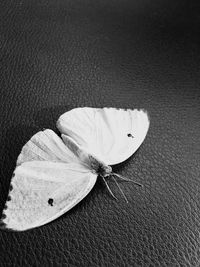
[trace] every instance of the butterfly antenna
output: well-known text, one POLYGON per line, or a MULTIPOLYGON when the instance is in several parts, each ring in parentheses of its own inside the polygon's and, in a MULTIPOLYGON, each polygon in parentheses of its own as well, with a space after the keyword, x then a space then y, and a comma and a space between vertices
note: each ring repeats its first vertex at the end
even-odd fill
POLYGON ((120 191, 127 203, 128 203, 128 201, 123 191, 117 182, 114 176, 112 175, 111 177, 113 178, 120 191))
POLYGON ((108 184, 103 176, 102 175, 100 176, 104 179, 103 180, 105 183, 108 190, 114 199, 115 198, 117 200, 118 200, 113 193, 108 185, 108 184))
POLYGON ((137 182, 125 177, 120 175, 116 173, 112 173, 112 175, 116 176, 121 179, 125 181, 129 181, 132 182, 137 185, 143 187, 143 185, 137 182))

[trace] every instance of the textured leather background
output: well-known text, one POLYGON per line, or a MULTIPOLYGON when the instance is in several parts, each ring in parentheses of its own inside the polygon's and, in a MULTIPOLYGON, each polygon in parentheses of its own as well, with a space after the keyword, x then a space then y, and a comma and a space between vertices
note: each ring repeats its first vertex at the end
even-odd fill
POLYGON ((43 128, 55 129, 55 123, 59 115, 72 108, 82 106, 102 107, 109 106, 129 108, 142 107, 149 111, 151 118, 150 130, 144 143, 137 153, 126 162, 116 167, 116 171, 140 182, 144 185, 143 190, 129 183, 123 183, 123 188, 130 204, 125 203, 114 184, 110 185, 119 197, 119 202, 112 199, 102 181, 98 181, 91 193, 78 205, 69 212, 55 221, 40 228, 21 233, 0 231, 0 266, 192 266, 200 266, 200 87, 199 1, 119 0, 82 0, 77 1, 67 0, 9 0, 0 2, 0 195, 0 209, 2 210, 8 192, 11 175, 14 169, 16 159, 23 145, 34 133, 43 128))

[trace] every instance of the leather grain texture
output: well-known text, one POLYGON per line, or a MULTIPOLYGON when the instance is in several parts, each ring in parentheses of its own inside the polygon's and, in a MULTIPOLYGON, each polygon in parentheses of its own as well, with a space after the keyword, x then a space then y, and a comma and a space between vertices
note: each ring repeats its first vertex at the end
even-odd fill
POLYGON ((200 103, 200 90, 199 1, 176 1, 86 0, 73 1, 69 0, 9 0, 0 2, 0 166, 0 209, 3 209, 16 159, 23 145, 36 132, 44 128, 55 129, 55 122, 62 113, 75 107, 84 106, 101 107, 144 108, 149 111, 151 122, 150 129, 144 143, 134 156, 124 163, 115 167, 114 171, 136 180, 145 186, 141 189, 130 183, 121 184, 129 202, 128 204, 122 199, 115 185, 110 180, 110 185, 119 198, 116 202, 108 193, 102 181, 98 180, 94 188, 86 198, 68 213, 48 225, 22 233, 0 231, 0 266, 163 266, 200 266, 200 103))

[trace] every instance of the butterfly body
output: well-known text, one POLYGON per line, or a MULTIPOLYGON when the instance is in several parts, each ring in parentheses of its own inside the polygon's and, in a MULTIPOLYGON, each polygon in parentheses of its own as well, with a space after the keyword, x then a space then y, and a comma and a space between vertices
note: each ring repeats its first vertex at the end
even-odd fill
POLYGON ((46 224, 57 218, 72 208, 82 200, 92 189, 96 182, 98 175, 106 182, 105 178, 113 175, 120 176, 113 173, 111 166, 122 162, 129 158, 139 147, 142 143, 147 133, 149 126, 149 119, 147 113, 142 110, 132 109, 101 108, 90 108, 86 107, 74 109, 61 115, 57 122, 57 127, 61 134, 61 139, 54 131, 47 129, 36 133, 23 147, 20 154, 17 159, 16 167, 13 173, 9 194, 2 215, 0 222, 4 225, 4 228, 20 231, 26 230, 46 224))
POLYGON ((71 138, 70 137, 63 134, 62 137, 63 140, 66 146, 77 156, 81 163, 91 170, 92 172, 102 176, 105 177, 109 176, 112 172, 112 167, 106 164, 102 161, 93 155, 89 153, 83 149, 71 138))
POLYGON ((106 177, 110 175, 111 175, 112 171, 112 167, 108 165, 107 165, 90 154, 88 154, 89 163, 91 170, 92 170, 97 174, 101 176, 106 177))

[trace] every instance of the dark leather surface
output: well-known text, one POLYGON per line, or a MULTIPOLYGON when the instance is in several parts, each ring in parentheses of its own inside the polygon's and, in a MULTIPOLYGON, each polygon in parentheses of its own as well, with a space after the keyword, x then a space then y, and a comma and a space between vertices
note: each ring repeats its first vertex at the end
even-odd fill
POLYGON ((122 185, 129 202, 127 205, 113 183, 111 186, 118 196, 120 201, 115 201, 108 193, 103 182, 99 180, 89 195, 78 205, 69 212, 55 221, 40 228, 21 233, 0 231, 0 266, 200 266, 200 203, 200 88, 200 58, 199 29, 200 21, 198 1, 130 1, 105 1, 32 0, 24 1, 0 1, 0 125, 0 208, 3 209, 16 159, 24 143, 35 133, 43 128, 55 129, 55 123, 59 115, 72 108, 82 106, 103 107, 144 108, 149 111, 151 119, 150 131, 144 143, 137 153, 126 162, 116 167, 116 171, 136 180, 144 185, 143 190, 127 182, 122 185))

